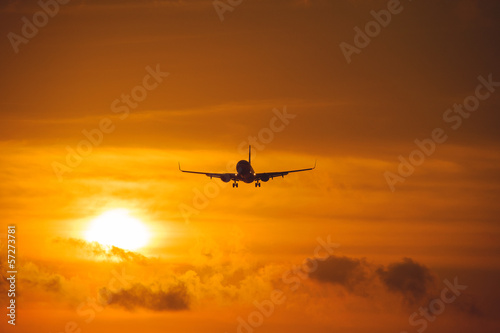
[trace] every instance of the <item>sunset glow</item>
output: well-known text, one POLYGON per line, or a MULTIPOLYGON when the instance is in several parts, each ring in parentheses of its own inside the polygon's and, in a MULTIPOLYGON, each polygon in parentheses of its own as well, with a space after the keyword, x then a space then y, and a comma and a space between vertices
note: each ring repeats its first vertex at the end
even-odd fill
POLYGON ((1 0, 0 9, 0 333, 333 333, 500 333, 500 0, 1 0))
POLYGON ((115 209, 104 213, 98 217, 94 219, 85 234, 85 239, 89 242, 97 242, 102 245, 113 246, 129 250, 136 250, 148 244, 150 236, 145 224, 130 215, 130 213, 124 209, 115 209))

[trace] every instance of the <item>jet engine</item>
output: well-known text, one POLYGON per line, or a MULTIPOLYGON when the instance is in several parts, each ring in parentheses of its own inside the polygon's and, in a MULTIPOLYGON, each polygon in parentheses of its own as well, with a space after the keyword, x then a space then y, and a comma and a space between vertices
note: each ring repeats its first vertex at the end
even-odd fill
POLYGON ((260 178, 261 181, 265 182, 269 181, 270 177, 267 175, 262 175, 260 178))
POLYGON ((230 181, 231 179, 231 175, 229 174, 225 174, 221 176, 220 179, 224 182, 226 183, 230 181))

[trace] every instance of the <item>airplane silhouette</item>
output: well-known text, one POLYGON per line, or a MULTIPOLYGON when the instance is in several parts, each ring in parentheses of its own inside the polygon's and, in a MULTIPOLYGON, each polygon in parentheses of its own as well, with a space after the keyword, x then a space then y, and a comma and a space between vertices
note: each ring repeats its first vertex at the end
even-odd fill
POLYGON ((294 170, 275 172, 256 173, 251 165, 251 146, 249 146, 249 157, 248 161, 244 160, 240 160, 236 166, 236 173, 212 173, 193 171, 182 170, 179 162, 179 170, 186 173, 203 174, 211 178, 220 178, 224 182, 234 181, 233 188, 238 186, 238 181, 242 181, 246 183, 251 183, 255 181, 255 187, 260 187, 261 185, 260 181, 265 182, 269 181, 269 180, 279 176, 283 177, 288 174, 294 172, 298 172, 312 170, 316 168, 316 161, 314 167, 310 168, 294 170))

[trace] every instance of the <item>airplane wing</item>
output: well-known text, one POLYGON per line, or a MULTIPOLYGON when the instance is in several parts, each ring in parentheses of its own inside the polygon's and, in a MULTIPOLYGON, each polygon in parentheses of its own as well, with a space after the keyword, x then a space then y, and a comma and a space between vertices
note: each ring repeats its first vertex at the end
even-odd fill
POLYGON ((256 180, 261 180, 266 181, 270 179, 272 179, 276 177, 283 177, 288 174, 290 173, 297 172, 307 171, 315 169, 316 165, 315 161, 315 165, 311 168, 292 170, 276 172, 257 173, 256 176, 256 180))
POLYGON ((182 170, 179 162, 179 169, 180 171, 188 173, 201 174, 205 175, 211 178, 219 178, 225 181, 226 182, 230 180, 235 180, 236 176, 236 174, 232 173, 210 173, 204 172, 192 171, 182 170))

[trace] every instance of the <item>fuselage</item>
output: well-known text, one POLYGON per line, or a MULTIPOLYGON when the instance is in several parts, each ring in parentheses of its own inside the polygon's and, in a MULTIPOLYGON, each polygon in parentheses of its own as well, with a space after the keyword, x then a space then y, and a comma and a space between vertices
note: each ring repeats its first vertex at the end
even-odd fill
POLYGON ((246 183, 252 183, 255 179, 255 173, 249 161, 244 160, 240 160, 237 164, 236 166, 237 178, 242 181, 246 183))

